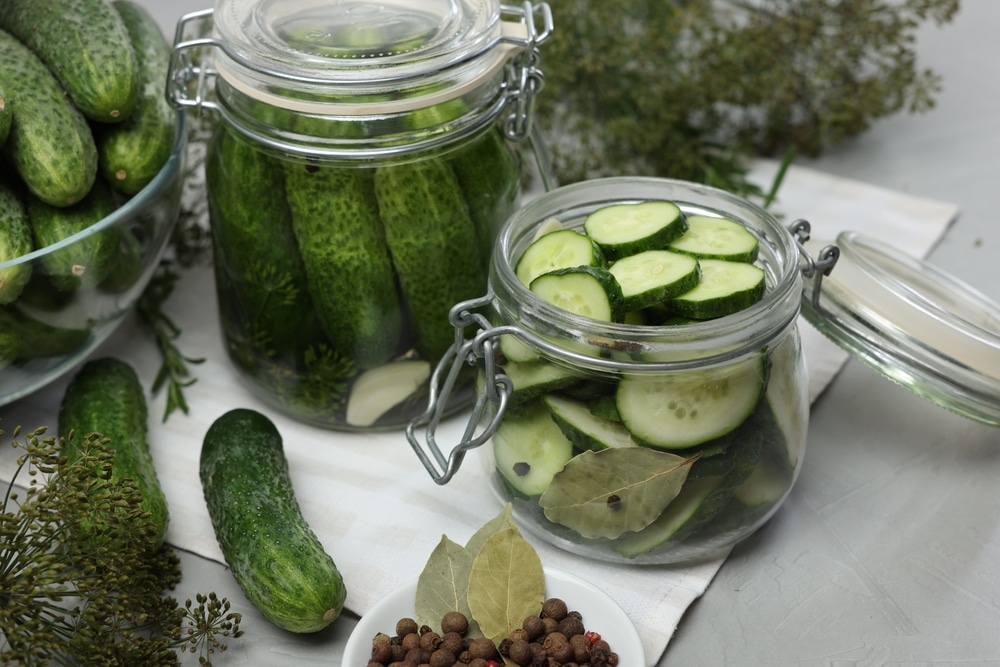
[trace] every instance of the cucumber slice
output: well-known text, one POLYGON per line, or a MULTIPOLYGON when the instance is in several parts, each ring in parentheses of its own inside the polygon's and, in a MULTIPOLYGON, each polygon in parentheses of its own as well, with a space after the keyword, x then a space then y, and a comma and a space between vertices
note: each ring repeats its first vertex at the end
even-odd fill
POLYGON ((690 255, 700 259, 715 259, 751 263, 757 259, 759 245, 757 237, 740 223, 726 218, 700 215, 687 217, 688 227, 687 231, 669 244, 668 249, 673 251, 690 255))
POLYGON ((514 334, 502 334, 499 338, 499 348, 505 359, 515 362, 522 363, 536 360, 540 358, 540 353, 537 349, 525 343, 514 334))
POLYGON ((537 277, 555 270, 580 266, 588 266, 601 267, 605 265, 605 260, 600 250, 592 240, 576 231, 568 229, 560 229, 540 236, 531 243, 518 260, 515 269, 515 274, 522 283, 527 286, 537 277))
POLYGON ((701 507, 713 497, 714 493, 724 480, 720 477, 710 478, 706 477, 686 482, 678 494, 655 521, 642 530, 626 534, 616 539, 611 548, 627 558, 634 558, 650 551, 673 538, 696 518, 701 507))
POLYGON ((542 402, 551 414, 552 418, 564 434, 578 449, 598 451, 611 448, 633 447, 638 446, 622 423, 595 416, 585 403, 554 394, 547 394, 542 398, 542 402))
POLYGON ((620 380, 616 394, 616 404, 623 423, 637 441, 653 447, 671 449, 687 449, 725 435, 740 425, 753 411, 762 395, 766 375, 762 356, 724 368, 684 372, 651 378, 642 376, 629 376, 620 380))
POLYGON ((506 416, 492 437, 492 443, 496 467, 510 485, 518 492, 527 496, 540 496, 548 487, 554 475, 560 471, 574 454, 572 443, 566 437, 555 422, 546 408, 539 402, 523 413, 506 416))
POLYGON ((502 368, 503 373, 509 377, 514 387, 510 399, 510 409, 517 409, 534 400, 548 392, 566 388, 578 382, 581 378, 576 372, 564 367, 549 363, 543 360, 538 360, 521 363, 508 361, 502 368))
POLYGON ((662 250, 650 250, 625 257, 615 262, 609 269, 620 285, 627 310, 636 311, 660 303, 689 291, 700 283, 700 273, 698 260, 688 255, 662 250))
POLYGON ((765 290, 765 276, 762 269, 752 264, 710 259, 699 260, 701 279, 697 286, 685 293, 668 301, 669 308, 678 315, 700 320, 712 319, 734 313, 753 305, 763 297, 765 290))
POLYGON ((606 269, 587 266, 561 269, 544 274, 534 279, 529 286, 530 291, 549 303, 569 312, 582 316, 605 322, 618 322, 622 320, 626 311, 621 288, 614 276, 606 269))
POLYGON ((645 201, 639 203, 610 205, 593 212, 585 219, 584 229, 589 236, 602 250, 606 258, 612 260, 645 251, 666 248, 670 242, 682 235, 687 229, 686 218, 678 206, 670 201, 645 201))

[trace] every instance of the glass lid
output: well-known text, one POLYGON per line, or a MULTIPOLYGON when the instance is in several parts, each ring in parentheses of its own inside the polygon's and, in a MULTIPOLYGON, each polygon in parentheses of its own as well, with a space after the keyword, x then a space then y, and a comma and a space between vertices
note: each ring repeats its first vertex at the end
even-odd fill
POLYGON ((221 38, 233 51, 242 65, 254 69, 310 79, 314 82, 398 78, 444 69, 469 58, 489 47, 499 33, 500 4, 494 0, 383 0, 377 3, 363 0, 217 0, 214 12, 215 27, 221 38))
POLYGON ((887 245, 850 231, 838 235, 835 247, 811 240, 804 244, 809 256, 820 257, 826 249, 840 250, 827 274, 818 272, 804 284, 803 315, 816 328, 860 360, 919 395, 954 412, 987 424, 1000 425, 1000 306, 973 287, 923 261, 908 256, 887 245))

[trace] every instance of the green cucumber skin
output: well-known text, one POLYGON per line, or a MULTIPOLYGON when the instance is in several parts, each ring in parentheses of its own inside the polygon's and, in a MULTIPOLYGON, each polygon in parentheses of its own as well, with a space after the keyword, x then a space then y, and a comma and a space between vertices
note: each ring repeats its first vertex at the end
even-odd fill
POLYGON ((476 227, 482 265, 488 267, 492 255, 495 239, 502 225, 515 212, 520 192, 520 165, 514 154, 507 146, 498 129, 492 128, 484 134, 458 149, 447 159, 458 179, 468 205, 470 215, 476 227))
POLYGON ((10 340, 8 340, 8 353, 16 350, 16 355, 8 360, 48 359, 67 355, 75 351, 87 342, 90 336, 90 329, 76 329, 60 328, 33 318, 18 309, 16 303, 9 306, 0 306, 0 329, 10 333, 8 338, 16 342, 16 349, 10 346, 10 340))
POLYGON ((375 198, 370 170, 310 165, 299 162, 287 162, 285 166, 286 196, 292 212, 292 225, 305 268, 310 292, 323 330, 335 349, 362 368, 370 368, 388 362, 396 353, 403 336, 403 315, 394 272, 375 198))
POLYGON ((131 114, 123 121, 114 125, 95 129, 98 154, 98 168, 104 179, 120 192, 127 195, 135 195, 156 176, 170 157, 177 135, 177 115, 167 101, 165 94, 171 48, 153 16, 142 6, 130 0, 115 0, 111 4, 121 17, 127 30, 136 55, 140 91, 131 114))
POLYGON ((169 521, 168 505, 157 476, 148 441, 148 411, 143 388, 134 370, 128 363, 112 357, 104 357, 87 361, 72 379, 67 387, 60 407, 58 433, 65 441, 63 453, 72 460, 80 455, 78 447, 89 433, 100 433, 109 439, 114 455, 111 479, 115 481, 130 478, 135 480, 141 492, 143 509, 149 513, 156 530, 156 546, 162 545, 169 521))
POLYGON ((6 142, 10 129, 12 121, 12 115, 7 106, 3 88, 3 85, 0 85, 0 148, 6 142))
POLYGON ((220 416, 207 431, 202 446, 199 471, 207 507, 221 550, 236 580, 252 604, 275 625, 295 633, 315 632, 329 625, 340 613, 346 598, 346 589, 341 574, 303 517, 294 494, 279 432, 266 416, 250 409, 234 409, 220 416))
POLYGON ((38 56, 58 79, 76 106, 89 118, 98 122, 111 123, 122 121, 131 113, 138 96, 138 70, 134 51, 122 19, 106 0, 4 0, 0 5, 0 27, 14 35, 38 56))
MULTIPOLYGON (((52 206, 68 206, 82 199, 92 187, 97 175, 97 151, 92 133, 83 115, 67 98, 56 78, 36 55, 12 35, 0 29, 0 62, 4 63, 0 73, 0 83, 6 92, 6 105, 15 119, 2 151, 31 192, 52 206)), ((8 7, 3 2, 0 8, 8 7)))
POLYGON ((273 194, 283 187, 284 177, 280 164, 245 141, 229 129, 222 127, 213 138, 205 168, 216 272, 223 278, 217 281, 221 312, 234 315, 223 319, 227 337, 268 357, 296 363, 305 349, 319 337, 318 326, 311 323, 313 307, 309 295, 304 265, 297 251, 290 210, 283 197, 273 194), (274 289, 278 282, 287 289, 280 296, 274 289))
MULTIPOLYGON (((41 260, 49 274, 53 285, 64 291, 71 291, 99 284, 116 265, 119 245, 119 231, 114 228, 107 228, 78 239, 70 245, 47 253, 41 260)), ((36 247, 44 248, 85 230, 112 213, 116 208, 116 202, 109 187, 101 181, 96 181, 88 194, 78 203, 68 207, 55 207, 30 194, 27 199, 27 210, 36 247)))
POLYGON ((483 295, 486 287, 486 271, 477 251, 479 240, 460 186, 452 168, 441 158, 431 158, 416 162, 376 168, 375 190, 391 256, 412 317, 416 348, 421 357, 433 362, 441 357, 454 342, 455 331, 449 320, 449 312, 456 303, 483 295))
MULTIPOLYGON (((0 264, 29 253, 33 250, 34 246, 26 208, 22 198, 11 186, 0 180, 0 264)), ((19 296, 31 277, 32 267, 31 262, 25 262, 6 268, 0 269, 0 305, 11 303, 19 296)))

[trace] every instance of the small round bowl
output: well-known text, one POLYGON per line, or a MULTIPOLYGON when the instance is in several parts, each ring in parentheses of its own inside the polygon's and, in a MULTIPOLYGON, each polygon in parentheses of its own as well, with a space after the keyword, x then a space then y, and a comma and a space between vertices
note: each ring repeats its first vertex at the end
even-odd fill
MULTIPOLYGON (((581 613, 585 627, 598 633, 609 643, 611 650, 619 655, 619 665, 634 667, 645 665, 644 651, 638 632, 624 611, 611 597, 595 586, 567 572, 549 567, 544 567, 546 597, 558 597, 565 601, 570 610, 575 610, 581 613)), ((380 632, 392 635, 400 618, 413 617, 417 584, 415 580, 386 596, 361 618, 348 640, 341 663, 342 667, 365 667, 370 660, 373 637, 380 632)))
POLYGON ((177 112, 177 136, 170 157, 155 178, 137 194, 122 203, 113 213, 85 230, 54 244, 0 264, 0 271, 26 265, 31 267, 31 277, 21 293, 12 301, 0 306, 0 406, 8 404, 41 388, 75 367, 111 334, 135 303, 149 282, 168 244, 179 215, 185 172, 184 166, 187 141, 185 115, 177 112), (74 248, 93 242, 102 235, 116 236, 119 248, 115 264, 97 281, 86 276, 75 282, 65 276, 54 276, 49 268, 55 253, 72 254, 74 248))

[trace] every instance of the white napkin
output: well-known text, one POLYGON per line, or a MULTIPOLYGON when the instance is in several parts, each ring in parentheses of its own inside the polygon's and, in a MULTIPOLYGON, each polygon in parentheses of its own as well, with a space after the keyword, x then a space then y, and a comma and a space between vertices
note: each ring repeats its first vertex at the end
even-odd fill
MULTIPOLYGON (((150 398, 150 445, 172 515, 167 540, 177 547, 223 563, 205 507, 198 475, 199 444, 212 421, 232 407, 250 407, 270 415, 283 436, 293 482, 304 515, 337 563, 348 586, 347 608, 361 615, 400 584, 415 578, 443 533, 460 543, 501 510, 499 502, 485 489, 485 473, 477 457, 470 457, 450 484, 437 486, 420 464, 401 432, 355 435, 327 431, 294 422, 261 404, 242 386, 224 352, 216 314, 211 270, 199 267, 185 272, 166 308, 184 333, 177 343, 187 355, 205 357, 206 362, 191 368, 199 380, 185 391, 192 412, 187 416, 177 413, 161 425, 164 397, 150 398)), ((788 173, 775 208, 790 221, 803 216, 812 222, 814 237, 832 238, 842 229, 855 229, 890 241, 912 255, 926 255, 957 214, 957 206, 888 191, 794 166, 788 173)), ((657 663, 688 605, 705 591, 725 557, 692 566, 619 566, 589 561, 533 540, 544 563, 580 575, 604 590, 622 606, 639 630, 649 666, 657 663)), ((148 387, 158 369, 159 357, 150 337, 129 318, 93 356, 113 355, 130 362, 148 387)), ((58 405, 69 378, 64 378, 20 401, 0 409, 0 423, 10 432, 16 424, 28 428, 45 425, 55 432, 58 405)), ((802 321, 804 345, 810 372, 810 396, 815 399, 844 363, 847 355, 802 321)), ((465 423, 463 414, 439 427, 438 438, 443 446, 457 442, 465 423)), ((0 477, 9 480, 17 451, 7 446, 0 451, 0 477)), ((769 184, 778 165, 767 161, 759 163, 752 175, 756 183, 769 184)))

